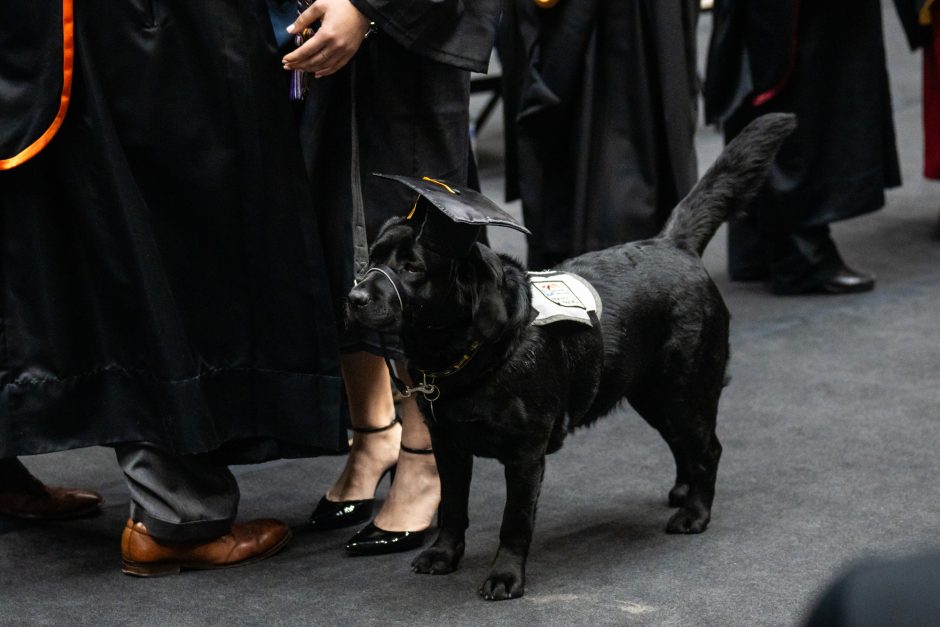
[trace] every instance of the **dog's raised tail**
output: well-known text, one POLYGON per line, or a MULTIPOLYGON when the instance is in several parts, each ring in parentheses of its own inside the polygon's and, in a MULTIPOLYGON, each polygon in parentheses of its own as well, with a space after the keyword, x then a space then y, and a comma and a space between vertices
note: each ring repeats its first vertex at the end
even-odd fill
POLYGON ((677 205, 662 232, 662 237, 672 239, 676 245, 701 255, 718 228, 734 211, 744 209, 759 191, 766 177, 771 164, 783 142, 796 127, 796 118, 793 114, 771 113, 760 117, 750 123, 725 148, 714 163, 684 199, 677 205))

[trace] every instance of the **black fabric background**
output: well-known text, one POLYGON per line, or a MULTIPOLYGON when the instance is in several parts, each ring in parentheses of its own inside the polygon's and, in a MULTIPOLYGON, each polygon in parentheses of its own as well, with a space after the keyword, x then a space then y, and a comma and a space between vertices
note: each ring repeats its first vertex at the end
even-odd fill
MULTIPOLYGON (((801 2, 796 32, 799 44, 793 51, 792 69, 777 95, 762 106, 754 106, 753 99, 768 83, 759 78, 766 70, 753 65, 751 90, 737 107, 724 113, 726 137, 729 141, 753 118, 775 110, 797 113, 799 127, 783 146, 773 167, 764 192, 753 202, 753 213, 762 224, 762 229, 771 231, 816 226, 874 211, 884 205, 884 189, 900 184, 900 178, 883 41, 880 3, 876 0, 853 1, 839 0, 825 3, 801 2)), ((717 12, 706 83, 706 109, 720 111, 718 103, 730 101, 718 89, 723 71, 713 60, 746 54, 742 42, 754 39, 749 21, 737 26, 743 31, 739 37, 717 37, 727 26, 717 12)), ((791 50, 792 44, 781 40, 774 52, 772 39, 764 42, 764 55, 776 58, 791 50)), ((757 21, 764 23, 779 13, 776 7, 757 21)), ((756 21, 760 16, 756 10, 765 5, 758 2, 751 9, 756 21)), ((727 85, 728 91, 740 91, 740 85, 727 85)))
POLYGON ((600 2, 596 0, 568 0, 544 11, 529 0, 514 0, 507 11, 501 56, 503 62, 507 145, 507 198, 522 197, 526 225, 534 232, 529 245, 529 266, 536 270, 582 252, 656 235, 674 205, 686 194, 698 177, 693 142, 696 119, 695 29, 699 12, 695 0, 600 2))
POLYGON ((218 451, 224 461, 247 461, 345 448, 346 433, 341 422, 336 331, 320 237, 286 89, 263 2, 211 0, 195 3, 178 0, 121 2, 86 0, 76 4, 76 69, 74 102, 60 134, 38 158, 0 176, 0 457, 146 439, 179 454, 218 451))

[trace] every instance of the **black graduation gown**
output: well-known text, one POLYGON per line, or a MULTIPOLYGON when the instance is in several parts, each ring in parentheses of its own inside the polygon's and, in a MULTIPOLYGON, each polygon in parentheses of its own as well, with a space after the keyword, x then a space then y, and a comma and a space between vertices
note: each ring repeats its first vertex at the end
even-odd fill
MULTIPOLYGON (((0 173, 0 457, 144 440, 181 454, 215 451, 222 462, 250 461, 345 448, 346 433, 341 422, 336 331, 319 234, 282 72, 263 3, 250 0, 81 1, 74 4, 74 74, 67 116, 51 143, 28 161, 0 173)), ((2 160, 30 143, 48 120, 61 91, 61 48, 50 54, 49 37, 0 46, 0 88, 5 98, 12 86, 34 86, 36 110, 23 104, 0 109, 2 160)), ((55 25, 72 2, 46 2, 41 11, 32 3, 2 3, 0 20, 52 36, 57 29, 36 19, 42 14, 55 25)))
MULTIPOLYGON (((341 305, 362 266, 356 267, 355 258, 365 261, 365 247, 389 218, 407 215, 416 198, 405 187, 371 175, 376 172, 430 177, 466 185, 468 177, 469 133, 469 71, 486 71, 501 7, 499 0, 476 0, 468 2, 353 0, 354 4, 377 25, 379 31, 365 41, 349 65, 334 76, 311 80, 301 116, 301 136, 317 214, 322 227, 336 302, 341 305), (356 196, 361 193, 364 222, 356 221, 356 196), (356 111, 354 130, 350 111, 356 111)), ((346 334, 343 350, 384 352, 378 338, 356 330, 346 334)), ((395 339, 386 337, 387 346, 395 353, 395 339)))
POLYGON ((717 0, 704 90, 707 120, 723 123, 728 141, 754 118, 771 111, 789 111, 798 114, 799 126, 781 149, 763 193, 753 202, 753 210, 764 223, 763 229, 775 231, 817 227, 880 209, 884 204, 884 189, 901 184, 882 31, 880 0, 832 0, 824 3, 795 0, 717 0))
POLYGON ((522 198, 525 221, 534 234, 529 241, 529 266, 537 268, 583 252, 657 234, 674 205, 688 192, 698 176, 693 140, 696 122, 696 46, 697 0, 564 0, 549 10, 538 8, 532 0, 513 0, 508 6, 500 54, 503 65, 507 147, 507 199, 522 198))

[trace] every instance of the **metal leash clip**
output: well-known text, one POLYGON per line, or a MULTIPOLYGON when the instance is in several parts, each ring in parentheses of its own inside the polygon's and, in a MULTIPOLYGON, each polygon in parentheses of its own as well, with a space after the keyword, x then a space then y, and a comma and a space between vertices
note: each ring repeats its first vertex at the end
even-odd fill
POLYGON ((432 403, 440 398, 440 389, 433 383, 433 379, 429 382, 426 374, 423 374, 423 379, 421 383, 415 386, 407 386, 401 395, 406 398, 410 397, 416 393, 421 393, 429 403, 432 403))

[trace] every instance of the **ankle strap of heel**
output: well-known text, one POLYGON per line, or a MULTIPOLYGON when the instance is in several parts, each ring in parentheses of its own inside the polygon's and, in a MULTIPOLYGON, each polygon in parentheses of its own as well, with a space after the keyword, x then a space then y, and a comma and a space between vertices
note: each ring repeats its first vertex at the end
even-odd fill
POLYGON ((381 427, 367 428, 359 428, 351 426, 350 428, 353 432, 363 434, 368 434, 382 432, 390 429, 401 422, 401 418, 396 414, 390 424, 381 427))
POLYGON ((409 447, 401 443, 400 447, 402 451, 413 454, 422 455, 433 454, 433 448, 421 449, 417 449, 409 447))

